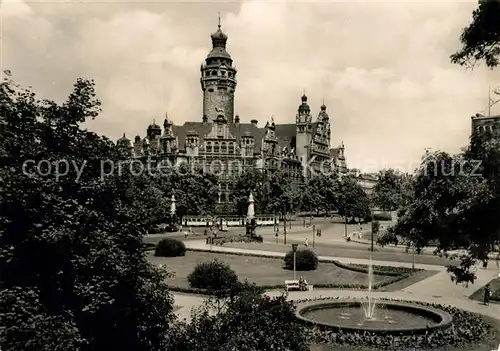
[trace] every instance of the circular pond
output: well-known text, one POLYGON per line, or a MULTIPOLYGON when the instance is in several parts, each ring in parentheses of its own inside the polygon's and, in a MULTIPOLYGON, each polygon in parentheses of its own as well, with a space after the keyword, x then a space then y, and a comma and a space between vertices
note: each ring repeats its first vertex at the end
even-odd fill
POLYGON ((320 301, 322 300, 303 303, 298 305, 296 316, 302 321, 335 330, 354 331, 369 331, 378 334, 420 334, 436 329, 448 328, 452 324, 453 318, 450 314, 441 310, 425 306, 405 302, 389 301, 378 301, 375 305, 371 318, 366 318, 367 310, 362 301, 354 300, 320 301))

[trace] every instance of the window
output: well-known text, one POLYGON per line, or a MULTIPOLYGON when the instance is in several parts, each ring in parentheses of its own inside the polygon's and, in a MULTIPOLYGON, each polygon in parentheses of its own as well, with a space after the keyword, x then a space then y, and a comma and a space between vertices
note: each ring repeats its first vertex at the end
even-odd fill
POLYGON ((221 153, 227 153, 227 147, 225 142, 222 142, 221 145, 221 153))
POLYGON ((214 145, 214 153, 219 153, 219 146, 218 142, 215 142, 214 145))
POLYGON ((206 152, 210 152, 208 153, 212 152, 212 147, 211 142, 207 142, 206 148, 206 152))

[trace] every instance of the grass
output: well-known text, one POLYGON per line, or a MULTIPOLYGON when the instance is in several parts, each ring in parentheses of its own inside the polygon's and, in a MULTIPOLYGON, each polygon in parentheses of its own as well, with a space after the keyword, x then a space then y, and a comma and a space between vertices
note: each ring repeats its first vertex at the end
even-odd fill
MULTIPOLYGON (((500 277, 496 278, 495 278, 488 283, 490 287, 491 295, 490 302, 496 303, 500 303, 500 277)), ((476 290, 473 294, 469 296, 469 299, 471 299, 482 302, 484 301, 484 294, 485 286, 482 286, 480 289, 476 290)))
MULTIPOLYGON (((169 285, 182 288, 189 288, 187 277, 194 269, 197 264, 217 259, 230 265, 232 269, 236 272, 240 280, 248 280, 255 283, 260 286, 268 286, 283 285, 284 280, 294 279, 292 271, 283 269, 283 259, 258 257, 202 252, 187 251, 186 256, 169 258, 155 257, 152 253, 148 253, 148 258, 152 263, 164 265, 168 271, 175 274, 169 281, 169 285)), ((318 267, 315 271, 302 272, 297 272, 297 279, 301 276, 310 284, 314 285, 325 284, 345 285, 354 284, 367 285, 368 278, 366 273, 358 272, 342 268, 330 263, 320 263, 318 267)), ((382 275, 374 275, 373 279, 375 284, 395 279, 394 277, 382 275)))
MULTIPOLYGON (((371 257, 373 260, 390 261, 405 263, 410 267, 413 259, 412 255, 404 252, 404 250, 398 251, 383 251, 377 247, 375 252, 369 251, 369 245, 358 245, 350 248, 345 246, 341 247, 332 246, 332 244, 318 244, 313 249, 311 240, 309 240, 309 249, 313 250, 316 254, 320 256, 341 257, 346 258, 367 259, 371 257)), ((228 247, 253 250, 259 250, 285 253, 291 250, 290 245, 284 245, 280 240, 280 244, 270 243, 226 243, 223 247, 228 247)), ((420 264, 439 265, 443 266, 458 263, 458 261, 452 261, 452 260, 431 255, 415 255, 414 259, 416 264, 420 264)), ((304 248, 302 241, 298 248, 304 248)), ((291 240, 290 242, 295 242, 291 240)))

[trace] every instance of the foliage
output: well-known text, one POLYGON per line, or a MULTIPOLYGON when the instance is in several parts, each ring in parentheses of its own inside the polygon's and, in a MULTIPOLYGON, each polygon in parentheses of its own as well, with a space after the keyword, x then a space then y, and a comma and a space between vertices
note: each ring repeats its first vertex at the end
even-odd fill
POLYGON ((205 305, 193 312, 190 324, 185 326, 185 331, 182 336, 182 347, 178 351, 204 351, 235 350, 247 351, 270 350, 285 351, 290 350, 305 351, 310 350, 304 325, 299 324, 295 316, 295 307, 293 303, 286 300, 286 296, 270 297, 262 294, 259 290, 245 289, 240 293, 227 301, 221 306, 220 301, 208 300, 205 305))
POLYGON ((175 239, 169 238, 165 238, 160 241, 157 245, 155 251, 155 256, 164 257, 172 257, 185 256, 186 249, 185 245, 182 241, 175 239))
POLYGON ((386 231, 379 235, 378 236, 376 242, 379 246, 383 247, 390 244, 397 245, 399 244, 399 240, 394 230, 394 226, 390 226, 386 231))
POLYGON ((302 210, 308 211, 321 209, 328 211, 335 207, 336 203, 336 194, 335 194, 337 178, 334 176, 326 176, 322 174, 318 174, 309 179, 305 187, 301 193, 301 198, 302 210))
POLYGON ((176 200, 176 216, 181 217, 188 215, 210 215, 215 213, 215 207, 217 203, 219 190, 217 177, 213 175, 199 170, 189 170, 184 167, 166 169, 158 179, 159 187, 165 192, 167 200, 170 201, 172 195, 174 195, 176 200))
POLYGON ((161 192, 148 176, 132 176, 125 161, 121 175, 113 174, 102 177, 102 160, 123 161, 121 155, 110 141, 80 127, 82 123, 98 116, 100 103, 95 96, 93 81, 79 79, 67 100, 62 104, 37 100, 35 94, 7 80, 0 85, 0 141, 0 201, 2 208, 0 216, 0 317, 2 324, 0 331, 0 343, 5 350, 96 350, 111 349, 164 350, 169 348, 169 327, 173 318, 173 301, 165 283, 166 273, 152 267, 145 258, 142 238, 153 218, 161 216, 167 206, 161 192), (37 162, 46 159, 53 171, 42 175, 33 164, 24 164, 28 159, 37 162), (64 166, 62 161, 67 161, 70 167, 54 171, 56 165, 64 166))
MULTIPOLYGON (((420 335, 389 335, 383 336, 367 331, 345 330, 339 331, 320 330, 314 327, 308 328, 311 342, 318 345, 328 345, 332 348, 351 349, 354 345, 357 349, 396 350, 433 350, 440 349, 444 350, 469 349, 477 350, 491 341, 497 334, 494 327, 480 315, 472 313, 450 306, 411 301, 411 303, 426 307, 442 310, 450 314, 453 318, 452 327, 441 329, 435 329, 420 335)), ((399 301, 380 297, 379 301, 399 301)), ((327 301, 332 298, 323 298, 327 301)), ((301 300, 300 302, 309 300, 301 300)))
POLYGON ((477 61, 484 61, 488 67, 492 68, 497 66, 499 62, 500 52, 500 1, 496 0, 479 0, 477 9, 473 11, 472 20, 468 27, 464 28, 462 33, 460 39, 462 45, 461 49, 450 57, 453 63, 469 67, 474 67, 477 61))
POLYGON ((253 195, 255 202, 254 206, 256 213, 264 213, 266 210, 268 199, 268 183, 265 174, 257 169, 251 168, 240 175, 236 180, 233 186, 234 201, 236 209, 238 215, 245 216, 248 208, 248 199, 250 192, 253 195))
POLYGON ((380 229, 380 222, 375 220, 376 221, 372 221, 371 225, 372 227, 372 231, 375 236, 379 231, 380 229))
POLYGON ((248 198, 251 191, 255 201, 255 209, 256 213, 282 214, 283 215, 290 212, 298 207, 299 197, 300 191, 292 184, 292 180, 286 171, 278 169, 271 173, 267 174, 255 169, 250 169, 239 176, 233 186, 234 200, 237 213, 241 216, 246 214, 248 207, 248 198))
POLYGON ((284 216, 295 208, 299 198, 299 194, 293 185, 292 180, 287 173, 281 170, 277 170, 270 175, 268 179, 268 184, 267 188, 269 192, 268 195, 268 212, 273 213, 279 213, 284 216))
MULTIPOLYGON (((413 181, 413 201, 404 208, 395 227, 395 233, 414 245, 418 251, 430 242, 437 241, 439 250, 446 250, 454 248, 469 248, 470 257, 473 261, 483 259, 490 250, 492 245, 498 238, 500 224, 497 214, 500 209, 499 203, 497 174, 499 174, 500 154, 490 146, 497 143, 492 141, 486 141, 474 135, 470 147, 461 154, 452 156, 443 152, 426 153, 423 158, 421 167, 413 181), (483 161, 478 169, 478 160, 483 161)), ((456 282, 473 282, 475 275, 470 270, 475 266, 466 261, 462 266, 449 269, 456 282)))
POLYGON ((238 278, 235 272, 228 265, 216 259, 214 261, 201 263, 197 265, 193 271, 188 277, 188 282, 192 288, 205 289, 217 291, 235 288, 238 284, 238 278))
MULTIPOLYGON (((313 251, 306 249, 302 250, 298 250, 295 254, 296 254, 295 261, 295 267, 297 271, 307 271, 316 270, 319 262, 317 255, 313 251)), ((293 251, 289 251, 285 256, 284 261, 285 269, 292 269, 293 271, 294 265, 294 255, 293 251)))
POLYGON ((373 190, 373 197, 374 205, 385 211, 393 211, 397 209, 402 205, 403 197, 402 191, 403 185, 402 175, 392 169, 386 169, 379 172, 377 180, 373 190))

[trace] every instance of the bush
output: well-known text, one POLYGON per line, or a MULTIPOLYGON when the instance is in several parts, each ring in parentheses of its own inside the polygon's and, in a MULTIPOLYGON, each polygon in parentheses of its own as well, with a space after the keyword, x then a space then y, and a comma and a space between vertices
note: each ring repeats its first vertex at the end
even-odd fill
POLYGON ((184 256, 186 250, 185 246, 183 242, 178 240, 169 238, 165 238, 160 241, 157 245, 155 251, 155 256, 164 257, 173 257, 184 256))
MULTIPOLYGON (((296 271, 308 271, 315 270, 318 265, 318 258, 316 254, 310 250, 298 250, 296 253, 296 271)), ((289 251, 286 255, 284 259, 285 265, 285 269, 293 269, 294 265, 293 259, 294 255, 293 256, 293 251, 289 251)))
POLYGON ((205 262, 197 265, 193 271, 188 277, 188 282, 192 288, 212 290, 223 290, 236 288, 239 284, 238 278, 235 272, 226 264, 215 259, 213 262, 205 262))

